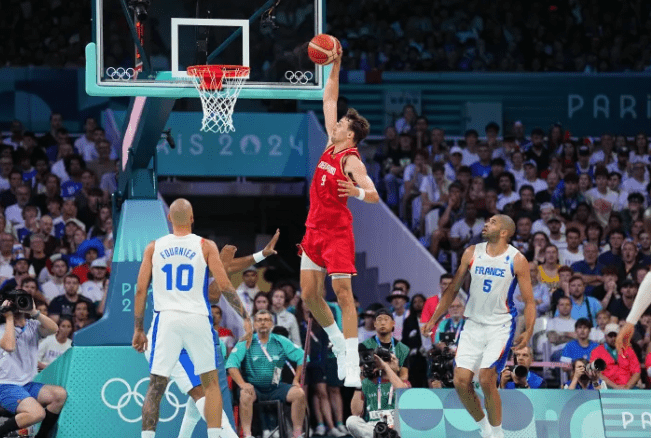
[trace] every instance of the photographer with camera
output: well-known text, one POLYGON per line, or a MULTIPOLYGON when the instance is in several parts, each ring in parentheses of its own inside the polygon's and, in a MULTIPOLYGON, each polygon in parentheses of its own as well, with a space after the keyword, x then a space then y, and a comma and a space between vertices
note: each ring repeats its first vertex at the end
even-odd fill
POLYGON ((37 373, 37 365, 38 343, 40 339, 55 333, 58 328, 55 322, 35 309, 32 297, 21 289, 2 293, 0 311, 4 320, 0 326, 0 407, 14 415, 14 416, 0 426, 0 436, 5 436, 10 432, 42 422, 41 426, 36 438, 46 438, 55 425, 67 397, 65 389, 59 386, 45 385, 32 381, 37 373), (32 319, 25 319, 28 314, 32 319))
POLYGON ((589 363, 586 359, 580 358, 575 360, 572 364, 571 379, 563 385, 563 389, 578 390, 606 390, 607 388, 606 384, 599 378, 599 369, 604 369, 597 362, 589 363))
POLYGON ((381 308, 376 311, 375 318, 375 323, 376 335, 362 343, 363 346, 370 350, 382 347, 390 351, 390 353, 395 354, 398 359, 399 368, 394 370, 403 381, 408 381, 408 368, 407 359, 409 355, 409 348, 404 344, 394 338, 393 335, 395 324, 393 314, 385 308, 381 308))
POLYGON ((640 363, 634 350, 629 346, 618 353, 616 346, 616 340, 620 330, 619 324, 611 323, 606 325, 604 330, 605 336, 605 343, 598 346, 591 353, 590 360, 594 362, 601 359, 604 363, 604 365, 601 376, 606 385, 610 388, 615 389, 633 389, 641 378, 641 368, 640 363))
MULTIPOLYGON (((351 415, 346 422, 346 426, 350 434, 355 438, 393 437, 398 435, 393 429, 395 404, 395 389, 408 388, 409 384, 406 379, 401 379, 396 372, 399 366, 399 359, 395 354, 389 353, 384 347, 379 347, 375 350, 367 349, 360 345, 360 364, 363 376, 361 390, 356 390, 351 403, 351 415)), ((386 310, 382 308, 378 313, 386 310)))
POLYGON ((537 374, 530 371, 531 364, 533 360, 533 356, 531 347, 527 346, 514 352, 514 367, 505 367, 500 376, 500 388, 505 389, 513 389, 517 388, 526 389, 533 389, 546 388, 546 383, 544 379, 537 374))

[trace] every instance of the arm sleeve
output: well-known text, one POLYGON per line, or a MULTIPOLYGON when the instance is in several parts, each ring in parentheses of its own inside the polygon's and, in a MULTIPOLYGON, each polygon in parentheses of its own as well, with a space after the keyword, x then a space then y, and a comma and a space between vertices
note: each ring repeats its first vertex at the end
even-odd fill
POLYGON ((290 361, 295 362, 299 365, 303 365, 303 359, 304 351, 289 340, 282 336, 278 336, 277 338, 280 342, 286 355, 290 361))
POLYGON ((637 324, 637 323, 644 312, 651 304, 651 276, 648 272, 639 287, 638 293, 626 321, 631 324, 637 324))
POLYGON ((238 342, 231 352, 226 362, 225 369, 232 368, 240 368, 241 364, 244 359, 247 350, 245 341, 240 341, 242 342, 238 342))

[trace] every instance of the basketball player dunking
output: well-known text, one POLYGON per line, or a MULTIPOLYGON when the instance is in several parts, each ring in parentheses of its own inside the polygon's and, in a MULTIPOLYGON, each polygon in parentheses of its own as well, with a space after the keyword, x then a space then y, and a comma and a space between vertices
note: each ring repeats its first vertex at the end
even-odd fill
POLYGON ((459 341, 455 359, 454 384, 460 399, 472 417, 477 421, 482 437, 503 438, 501 401, 497 387, 497 379, 505 364, 515 333, 517 312, 513 300, 517 281, 525 307, 526 330, 516 340, 516 350, 527 346, 532 334, 535 320, 535 305, 527 260, 518 249, 507 243, 516 230, 512 219, 504 214, 490 217, 481 234, 487 242, 468 247, 464 252, 459 268, 452 282, 443 292, 436 310, 423 329, 423 334, 428 335, 438 320, 447 313, 448 308, 458 293, 467 271, 471 274, 469 296, 464 315, 467 319, 459 341), (479 372, 479 381, 484 393, 488 420, 482 410, 481 403, 473 388, 473 376, 479 372))
POLYGON ((154 318, 150 359, 150 382, 142 410, 142 438, 154 438, 159 415, 159 406, 170 376, 179 359, 181 351, 185 348, 194 366, 194 372, 199 375, 205 395, 204 413, 208 428, 208 438, 220 438, 222 431, 222 401, 215 361, 215 346, 208 293, 208 270, 212 273, 219 288, 231 305, 244 319, 247 336, 251 337, 251 325, 247 313, 226 273, 215 243, 192 234, 193 215, 190 203, 184 199, 177 199, 170 206, 169 218, 173 227, 173 232, 149 244, 145 249, 138 277, 134 308, 135 326, 132 346, 141 353, 145 350, 148 343, 143 324, 147 290, 151 281, 153 285, 154 318))
POLYGON ((359 363, 357 329, 357 316, 351 285, 351 276, 356 274, 354 259, 355 255, 351 213, 347 206, 348 197, 353 197, 368 203, 379 203, 379 196, 372 181, 368 176, 356 146, 369 133, 369 122, 351 109, 337 122, 337 103, 339 91, 339 75, 341 60, 340 56, 335 60, 324 90, 323 103, 325 125, 329 138, 328 144, 318 163, 310 188, 310 207, 306 223, 306 233, 300 245, 301 266, 300 281, 303 299, 319 324, 323 327, 333 345, 333 351, 337 357, 339 379, 345 379, 345 386, 357 387, 361 385, 359 363), (333 315, 324 298, 324 284, 326 273, 332 277, 332 285, 343 313, 343 335, 336 324, 333 315))

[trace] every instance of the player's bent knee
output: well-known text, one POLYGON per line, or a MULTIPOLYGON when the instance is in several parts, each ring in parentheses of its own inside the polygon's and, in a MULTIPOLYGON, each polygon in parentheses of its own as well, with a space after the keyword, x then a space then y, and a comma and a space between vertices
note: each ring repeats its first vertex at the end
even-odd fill
POLYGON ((482 388, 490 388, 496 385, 497 377, 495 370, 491 369, 485 369, 481 371, 479 377, 479 382, 482 388))
POLYGON ((461 389, 466 388, 472 385, 472 380, 470 377, 456 373, 455 374, 453 379, 453 383, 455 387, 455 388, 459 388, 461 389))

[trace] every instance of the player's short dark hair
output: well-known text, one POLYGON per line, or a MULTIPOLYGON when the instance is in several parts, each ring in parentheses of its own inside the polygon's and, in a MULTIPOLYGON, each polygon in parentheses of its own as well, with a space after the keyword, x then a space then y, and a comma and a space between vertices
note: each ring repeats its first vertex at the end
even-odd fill
POLYGON ((370 125, 367 119, 362 116, 353 108, 349 108, 347 112, 345 117, 349 120, 349 128, 354 134, 354 139, 355 143, 358 143, 365 139, 368 135, 370 130, 370 125))

